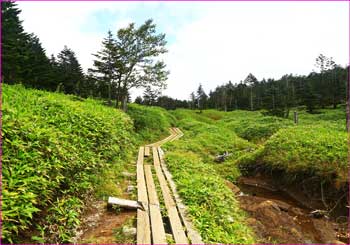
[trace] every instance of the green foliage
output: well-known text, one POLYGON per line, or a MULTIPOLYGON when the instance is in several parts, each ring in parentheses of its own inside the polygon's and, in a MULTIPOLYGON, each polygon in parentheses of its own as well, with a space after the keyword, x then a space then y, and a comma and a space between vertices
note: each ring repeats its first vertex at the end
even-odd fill
POLYGON ((1 2, 2 20, 2 24, 1 28, 2 32, 2 41, 1 45, 2 49, 2 78, 4 82, 12 84, 15 83, 22 83, 27 86, 43 89, 53 90, 53 84, 55 84, 55 79, 53 76, 53 71, 51 68, 49 59, 47 57, 38 37, 32 33, 25 33, 22 24, 19 18, 19 15, 21 11, 13 1, 1 2))
POLYGON ((185 134, 180 140, 167 143, 163 148, 169 152, 166 152, 166 161, 175 182, 179 193, 188 207, 195 224, 206 243, 254 243, 253 233, 244 223, 245 216, 243 212, 239 210, 238 204, 229 188, 225 184, 225 178, 235 180, 240 175, 237 167, 232 164, 233 160, 249 151, 254 150, 254 145, 238 137, 235 133, 223 126, 213 124, 214 120, 207 117, 204 115, 218 115, 213 112, 198 114, 192 111, 186 110, 177 110, 172 113, 179 119, 178 124, 185 134), (227 151, 232 154, 225 164, 220 164, 214 163, 214 159, 217 154, 221 153, 227 151), (203 122, 208 120, 210 123, 203 122))
POLYGON ((201 160, 199 156, 192 152, 177 151, 172 150, 166 154, 166 160, 170 170, 177 185, 177 188, 183 200, 189 209, 189 214, 193 217, 194 223, 206 243, 221 243, 232 244, 243 243, 248 244, 254 243, 254 239, 251 231, 244 223, 245 214, 239 210, 238 204, 229 188, 225 185, 224 181, 219 175, 215 174, 215 169, 201 160))
POLYGON ((191 118, 191 120, 195 120, 199 122, 208 123, 206 124, 211 124, 215 123, 215 119, 214 121, 210 116, 205 116, 210 113, 207 113, 206 110, 201 113, 199 111, 195 111, 183 109, 178 109, 172 112, 172 114, 179 120, 187 118, 191 118))
POLYGON ((132 122, 126 115, 115 109, 106 107, 93 100, 77 101, 72 96, 25 89, 19 85, 13 86, 3 85, 3 160, 3 196, 2 209, 3 221, 2 234, 4 241, 15 242, 18 234, 32 227, 34 218, 45 212, 46 220, 43 224, 47 241, 56 242, 69 242, 69 230, 77 224, 77 216, 81 207, 80 199, 89 191, 93 190, 93 185, 96 181, 96 176, 100 174, 102 170, 122 158, 126 158, 133 148, 132 122), (59 226, 56 231, 51 224, 55 224, 59 226))
POLYGON ((164 146, 166 150, 166 160, 180 194, 189 209, 195 224, 201 233, 206 243, 252 243, 252 235, 246 229, 243 219, 244 215, 237 208, 236 202, 224 184, 224 179, 235 182, 240 175, 239 167, 245 169, 246 165, 255 166, 262 166, 266 169, 282 169, 292 176, 303 176, 305 173, 318 176, 337 185, 344 185, 348 182, 347 169, 347 140, 344 121, 345 115, 344 109, 332 110, 328 109, 319 110, 319 114, 311 114, 299 109, 299 125, 294 125, 292 116, 286 119, 269 116, 264 116, 261 112, 237 111, 229 112, 205 111, 198 113, 194 111, 180 109, 171 113, 178 119, 178 125, 185 134, 180 140, 169 143, 164 146), (233 154, 224 162, 219 164, 214 162, 214 156, 226 151, 233 154), (231 223, 225 218, 228 212, 235 222, 231 223), (259 144, 258 146, 239 137, 245 138, 259 144))
POLYGON ((345 110, 341 109, 325 109, 319 110, 319 114, 312 114, 299 110, 299 124, 292 126, 292 115, 289 120, 278 118, 271 126, 269 122, 273 118, 269 117, 262 118, 257 114, 256 119, 250 118, 244 118, 243 113, 241 120, 236 118, 232 123, 229 116, 225 119, 228 125, 235 128, 238 135, 244 136, 239 130, 245 131, 251 133, 255 138, 252 139, 259 141, 259 135, 265 136, 257 132, 261 127, 265 128, 273 134, 258 150, 238 158, 236 162, 242 166, 246 164, 252 165, 261 164, 268 168, 282 169, 291 174, 298 175, 305 173, 320 176, 328 181, 337 183, 343 185, 348 181, 347 172, 347 134, 345 130, 345 110), (254 121, 254 127, 249 126, 249 120, 254 121))
POLYGON ((344 184, 348 181, 347 170, 347 136, 346 132, 341 132, 319 126, 300 126, 281 130, 266 142, 263 149, 260 154, 257 154, 257 161, 273 168, 283 169, 291 173, 300 173, 307 172, 338 183, 344 184))
POLYGON ((135 28, 135 23, 130 23, 127 27, 119 29, 115 38, 109 30, 108 35, 102 42, 103 49, 95 54, 94 69, 90 69, 92 76, 100 86, 108 85, 108 97, 110 102, 112 90, 112 86, 115 91, 116 97, 116 106, 121 102, 123 111, 126 111, 127 107, 126 103, 130 88, 144 88, 152 86, 162 89, 166 87, 166 82, 169 72, 165 70, 166 65, 163 61, 157 60, 160 55, 167 52, 166 47, 165 34, 156 34, 156 26, 151 19, 145 21, 139 28, 135 28))
POLYGON ((62 91, 68 94, 74 94, 81 95, 81 88, 84 81, 84 76, 83 71, 73 50, 69 49, 66 45, 64 48, 58 55, 57 58, 57 70, 60 76, 56 78, 63 86, 62 91))
POLYGON ((139 135, 140 139, 146 139, 149 143, 155 141, 159 140, 163 136, 167 136, 169 133, 168 129, 175 124, 175 119, 169 112, 162 108, 158 107, 151 107, 141 106, 137 104, 130 104, 127 113, 132 119, 134 123, 135 130, 139 135))
POLYGON ((289 120, 278 117, 268 116, 264 116, 258 112, 253 112, 253 113, 245 111, 235 111, 229 113, 223 121, 224 125, 233 130, 234 130, 237 135, 243 138, 253 142, 260 142, 264 141, 279 130, 279 129, 291 126, 293 126, 293 121, 289 120))

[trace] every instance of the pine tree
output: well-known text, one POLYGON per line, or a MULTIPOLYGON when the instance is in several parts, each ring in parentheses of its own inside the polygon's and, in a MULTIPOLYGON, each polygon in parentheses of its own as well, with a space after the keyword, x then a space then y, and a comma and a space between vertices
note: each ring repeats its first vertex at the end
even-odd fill
POLYGON ((52 74, 53 70, 51 68, 50 61, 47 57, 44 49, 43 49, 38 37, 34 34, 30 34, 26 45, 25 54, 25 59, 24 57, 25 64, 21 67, 23 82, 24 84, 28 84, 29 86, 42 89, 53 90, 57 87, 53 79, 52 74))
POLYGON ((200 110, 201 112, 204 109, 206 109, 207 101, 208 96, 206 94, 203 89, 202 85, 200 84, 197 90, 197 95, 196 100, 197 98, 198 107, 200 110))
POLYGON ((196 107, 196 97, 193 91, 190 95, 190 107, 191 109, 195 109, 196 107))
POLYGON ((138 28, 135 28, 134 22, 127 27, 119 30, 117 34, 116 43, 118 58, 116 61, 117 80, 121 87, 120 87, 122 110, 127 111, 127 104, 126 97, 130 89, 150 86, 157 87, 161 89, 166 87, 166 82, 169 72, 165 70, 166 64, 162 61, 157 61, 156 58, 167 51, 165 48, 166 43, 165 38, 165 34, 156 34, 156 26, 152 20, 148 20, 138 28))
POLYGON ((22 21, 20 21, 18 16, 21 11, 17 8, 15 2, 5 1, 1 2, 2 20, 2 44, 1 42, 2 48, 2 79, 7 83, 11 83, 22 82, 23 78, 22 73, 22 68, 25 63, 25 50, 28 37, 24 31, 22 25, 22 21))
POLYGON ((106 87, 107 89, 108 103, 111 104, 112 96, 112 85, 116 86, 116 106, 118 106, 120 99, 120 81, 116 81, 116 74, 117 70, 116 63, 118 59, 116 47, 114 38, 111 31, 108 31, 107 37, 102 41, 102 50, 93 55, 97 58, 93 61, 94 69, 89 69, 89 70, 96 80, 100 85, 100 87, 106 87))
POLYGON ((244 83, 250 87, 250 110, 254 110, 253 95, 253 87, 257 82, 257 80, 255 76, 250 73, 249 73, 245 80, 244 79, 244 83))
POLYGON ((161 92, 159 90, 155 89, 152 89, 149 85, 145 90, 143 94, 143 104, 148 105, 155 105, 158 97, 160 96, 161 92))
POLYGON ((65 93, 72 94, 80 95, 81 85, 84 81, 84 75, 81 67, 78 61, 74 52, 66 46, 65 46, 63 50, 58 54, 58 70, 61 75, 60 76, 59 80, 62 85, 63 85, 65 93))

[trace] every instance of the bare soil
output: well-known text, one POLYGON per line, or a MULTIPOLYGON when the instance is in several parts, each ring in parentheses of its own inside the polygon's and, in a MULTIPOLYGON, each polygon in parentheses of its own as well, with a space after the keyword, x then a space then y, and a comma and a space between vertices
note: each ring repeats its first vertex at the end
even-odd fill
POLYGON ((335 217, 327 217, 328 214, 314 215, 310 212, 317 210, 323 206, 318 202, 309 199, 297 188, 292 188, 289 190, 284 187, 282 191, 280 186, 276 186, 270 179, 265 176, 258 175, 253 177, 241 177, 237 186, 231 183, 226 183, 235 194, 240 203, 240 207, 248 213, 249 217, 246 221, 255 231, 261 243, 281 243, 349 243, 349 233, 347 230, 347 215, 335 217), (237 188, 241 189, 238 192, 237 188))
POLYGON ((131 210, 113 211, 115 210, 109 211, 107 209, 107 203, 102 201, 94 201, 88 208, 83 216, 82 220, 82 224, 79 230, 77 231, 74 243, 83 244, 89 243, 100 244, 104 244, 123 243, 123 237, 117 237, 121 234, 116 232, 116 230, 122 228, 128 221, 133 220, 136 216, 136 211, 131 210))

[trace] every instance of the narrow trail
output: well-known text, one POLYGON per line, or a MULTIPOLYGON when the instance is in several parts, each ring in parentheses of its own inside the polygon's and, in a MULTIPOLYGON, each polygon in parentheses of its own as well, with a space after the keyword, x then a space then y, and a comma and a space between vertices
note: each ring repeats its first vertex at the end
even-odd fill
POLYGON ((166 244, 173 240, 177 244, 202 244, 203 242, 200 236, 191 223, 186 214, 186 208, 177 194, 175 185, 164 161, 164 153, 160 147, 167 142, 176 140, 184 135, 178 128, 171 128, 169 136, 162 140, 145 146, 146 147, 140 147, 137 162, 137 179, 138 201, 143 204, 144 210, 138 208, 137 215, 137 244, 166 244), (144 160, 148 158, 151 156, 152 151, 153 164, 144 160), (161 206, 165 206, 165 209, 162 210, 161 206), (154 184, 158 183, 159 188, 154 184))
POLYGON ((98 243, 111 244, 116 242, 116 237, 125 236, 124 232, 125 224, 132 227, 136 227, 136 240, 134 235, 125 235, 129 238, 124 238, 123 243, 152 244, 166 244, 170 243, 183 244, 203 244, 201 237, 194 228, 187 214, 185 206, 177 193, 175 184, 170 173, 167 168, 164 158, 164 153, 160 146, 164 144, 181 138, 184 134, 177 128, 169 128, 170 135, 160 141, 140 147, 136 163, 137 200, 142 203, 143 209, 138 209, 137 212, 124 210, 117 214, 106 210, 106 202, 100 201, 91 204, 91 208, 84 217, 83 228, 79 231, 74 243, 98 243), (135 216, 137 221, 132 223, 129 221, 135 221, 135 216))

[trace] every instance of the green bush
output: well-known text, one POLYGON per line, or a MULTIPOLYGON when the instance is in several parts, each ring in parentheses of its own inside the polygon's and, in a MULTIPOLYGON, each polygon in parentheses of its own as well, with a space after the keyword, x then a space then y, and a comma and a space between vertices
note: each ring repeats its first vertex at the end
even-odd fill
POLYGON ((225 126, 232 130, 239 136, 243 138, 253 142, 258 143, 262 142, 266 140, 272 135, 282 128, 293 126, 294 123, 290 120, 272 116, 264 116, 258 112, 249 112, 235 111, 228 114, 222 122, 225 126))
POLYGON ((134 123, 135 130, 139 135, 140 139, 149 141, 148 143, 159 140, 160 138, 169 134, 169 128, 175 124, 175 119, 169 112, 162 108, 158 107, 148 107, 135 104, 130 104, 127 113, 132 119, 134 123))
POLYGON ((179 193, 183 199, 184 203, 188 206, 190 215, 195 225, 200 232, 205 243, 242 244, 250 244, 254 243, 253 233, 244 222, 246 215, 238 208, 238 203, 235 199, 230 189, 226 186, 224 181, 219 175, 215 174, 215 170, 212 166, 205 163, 194 153, 177 151, 172 151, 166 154, 166 161, 176 183, 179 193))
POLYGON ((245 154, 250 151, 254 150, 255 146, 247 141, 238 137, 234 132, 219 124, 213 124, 211 119, 207 118, 211 122, 206 124, 206 120, 202 120, 198 117, 206 118, 206 114, 204 110, 202 115, 198 116, 195 112, 183 110, 177 110, 173 112, 179 120, 178 125, 185 134, 178 140, 166 144, 163 148, 168 151, 166 154, 166 161, 176 183, 178 191, 187 206, 196 226, 206 243, 254 243, 254 237, 253 233, 244 222, 245 214, 239 209, 238 204, 231 191, 225 184, 225 179, 229 179, 235 181, 240 174, 238 168, 232 164, 234 159, 245 154), (214 160, 217 154, 221 154, 226 151, 232 155, 223 163, 216 163, 214 160))
POLYGON ((283 129, 274 135, 256 152, 250 156, 246 156, 236 161, 240 164, 262 164, 269 168, 282 169, 289 173, 297 175, 305 172, 310 174, 319 176, 326 180, 343 185, 348 181, 347 170, 347 133, 319 126, 313 126, 308 125, 283 129))
POLYGON ((13 86, 3 85, 3 126, 2 130, 3 144, 3 163, 2 167, 3 181, 2 218, 3 222, 2 231, 3 242, 17 242, 17 235, 33 227, 33 217, 37 217, 46 212, 44 233, 46 242, 69 242, 69 230, 77 224, 81 205, 80 200, 88 191, 92 190, 94 181, 103 168, 128 155, 133 148, 134 144, 132 134, 133 123, 128 116, 118 110, 100 105, 99 102, 88 99, 82 102, 75 100, 73 96, 26 89, 19 85, 13 86), (51 237, 50 224, 58 224, 61 228, 51 237))

